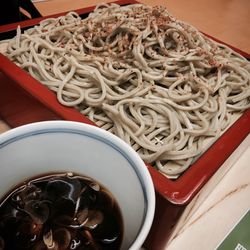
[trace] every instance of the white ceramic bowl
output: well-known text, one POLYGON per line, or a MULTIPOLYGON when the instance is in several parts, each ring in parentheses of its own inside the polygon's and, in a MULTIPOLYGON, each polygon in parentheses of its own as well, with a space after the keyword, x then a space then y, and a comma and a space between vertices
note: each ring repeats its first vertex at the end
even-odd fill
POLYGON ((50 121, 46 122, 40 122, 22 126, 11 130, 0 135, 0 163, 1 167, 0 182, 0 198, 16 185, 23 181, 38 175, 53 172, 74 172, 91 177, 98 181, 112 192, 119 204, 122 213, 124 225, 124 236, 122 245, 122 249, 138 250, 143 243, 149 231, 153 220, 155 205, 155 195, 152 180, 146 166, 136 152, 129 146, 119 138, 108 132, 96 127, 82 123, 66 121, 50 121))

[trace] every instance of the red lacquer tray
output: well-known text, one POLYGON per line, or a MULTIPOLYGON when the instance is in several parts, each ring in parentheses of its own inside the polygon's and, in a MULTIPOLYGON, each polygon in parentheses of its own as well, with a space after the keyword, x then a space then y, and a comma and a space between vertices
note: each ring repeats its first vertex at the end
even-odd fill
MULTIPOLYGON (((161 249, 171 228, 185 206, 203 186, 250 132, 250 110, 248 110, 187 170, 184 174, 176 180, 172 180, 168 179, 151 166, 147 165, 152 177, 157 193, 156 213, 154 222, 146 244, 151 249, 161 249)), ((62 106, 57 100, 56 95, 0 53, 0 118, 6 121, 12 128, 27 123, 45 120, 61 119, 70 120, 87 123, 94 125, 95 124, 74 109, 62 106)), ((32 27, 44 18, 39 18, 9 25, 0 26, 0 36, 14 33, 18 24, 23 28, 28 27, 32 27)), ((88 7, 88 8, 76 10, 81 16, 88 13, 94 9, 94 7, 88 7)), ((118 4, 128 4, 137 2, 132 0, 117 1, 118 4)), ((247 58, 250 58, 250 55, 230 46, 232 48, 247 58)), ((52 17, 60 16, 66 13, 61 13, 52 17)))

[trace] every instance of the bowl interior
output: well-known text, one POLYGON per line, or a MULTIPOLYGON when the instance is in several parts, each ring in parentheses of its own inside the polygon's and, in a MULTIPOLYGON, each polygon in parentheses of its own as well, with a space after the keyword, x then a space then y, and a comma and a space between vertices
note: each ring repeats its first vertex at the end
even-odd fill
POLYGON ((109 133, 98 128, 84 124, 65 122, 53 122, 49 123, 39 123, 31 125, 27 125, 9 132, 0 137, 0 154, 1 164, 0 187, 0 196, 2 196, 12 188, 23 181, 38 175, 42 175, 53 172, 65 172, 69 171, 88 176, 93 178, 109 189, 116 199, 120 207, 123 219, 124 227, 124 237, 122 249, 128 249, 137 237, 143 225, 147 212, 149 202, 147 192, 149 182, 145 184, 145 177, 142 170, 144 166, 143 162, 119 140, 109 133))

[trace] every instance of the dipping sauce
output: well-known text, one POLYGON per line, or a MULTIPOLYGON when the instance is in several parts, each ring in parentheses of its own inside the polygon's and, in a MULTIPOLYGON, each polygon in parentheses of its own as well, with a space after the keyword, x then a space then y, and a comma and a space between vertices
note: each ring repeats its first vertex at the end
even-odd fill
POLYGON ((111 250, 120 249, 123 232, 123 222, 119 206, 114 197, 103 185, 88 177, 70 173, 56 174, 58 173, 32 179, 21 184, 7 195, 0 203, 0 250, 4 249, 8 250, 23 249, 42 250, 87 249, 95 250, 100 249, 111 250))

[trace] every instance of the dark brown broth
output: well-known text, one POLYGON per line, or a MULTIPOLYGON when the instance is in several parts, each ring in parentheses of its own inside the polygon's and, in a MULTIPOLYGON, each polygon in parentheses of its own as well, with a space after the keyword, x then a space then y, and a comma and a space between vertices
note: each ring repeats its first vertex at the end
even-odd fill
POLYGON ((30 249, 34 250, 47 249, 53 250, 74 249, 80 250, 83 249, 97 249, 112 250, 119 249, 122 241, 123 229, 123 223, 121 213, 118 204, 111 193, 101 184, 87 177, 70 173, 57 174, 47 175, 30 180, 21 184, 13 190, 0 202, 0 249, 12 250, 19 249, 30 249), (4 248, 1 247, 4 243, 4 248))

